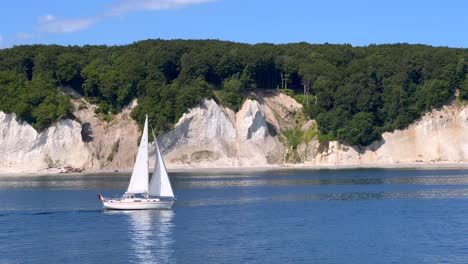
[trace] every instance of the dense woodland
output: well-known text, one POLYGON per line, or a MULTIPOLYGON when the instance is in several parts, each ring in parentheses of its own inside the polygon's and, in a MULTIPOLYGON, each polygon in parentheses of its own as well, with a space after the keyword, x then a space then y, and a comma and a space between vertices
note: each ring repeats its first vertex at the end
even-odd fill
POLYGON ((159 132, 168 130, 187 109, 196 105, 204 98, 214 98, 223 104, 237 110, 246 96, 254 89, 279 89, 296 97, 304 106, 305 113, 318 122, 319 140, 338 140, 355 145, 367 145, 379 138, 383 132, 406 127, 425 112, 433 107, 439 107, 454 99, 454 94, 459 91, 459 100, 468 100, 468 50, 407 44, 377 45, 358 47, 343 45, 297 43, 284 45, 262 44, 253 45, 213 40, 146 40, 123 46, 71 46, 43 45, 21 46, 0 50, 0 110, 15 113, 19 119, 29 122, 38 130, 43 130, 64 117, 72 117, 69 99, 58 87, 70 86, 99 107, 96 113, 109 116, 118 112, 134 98, 138 98, 139 105, 132 111, 132 116, 141 123, 145 113, 149 114, 152 125, 159 132))

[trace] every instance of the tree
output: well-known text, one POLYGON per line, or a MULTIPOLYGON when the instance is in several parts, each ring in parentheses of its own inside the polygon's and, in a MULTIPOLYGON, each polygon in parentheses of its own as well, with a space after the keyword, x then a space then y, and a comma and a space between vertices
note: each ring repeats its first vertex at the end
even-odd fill
POLYGON ((85 80, 82 84, 82 88, 84 95, 92 97, 96 96, 100 96, 100 78, 102 69, 105 67, 105 62, 99 59, 95 59, 81 70, 81 77, 85 80))
POLYGON ((460 93, 461 98, 465 100, 468 100, 468 73, 466 76, 465 74, 465 78, 461 86, 460 93))
POLYGON ((205 81, 200 77, 191 82, 190 84, 177 84, 172 87, 177 89, 178 93, 176 97, 175 104, 173 107, 175 107, 175 115, 176 119, 180 118, 189 108, 193 107, 201 102, 205 98, 210 99, 213 93, 208 89, 208 85, 206 81, 205 81))
POLYGON ((223 99, 222 97, 224 104, 237 112, 239 109, 242 103, 243 99, 243 90, 245 89, 244 85, 241 80, 240 80, 235 76, 232 77, 223 81, 223 99))
POLYGON ((303 92, 306 106, 310 105, 309 104, 308 99, 309 90, 311 85, 312 85, 313 75, 313 66, 309 63, 301 63, 299 66, 299 74, 301 77, 301 83, 303 86, 303 92))
POLYGON ((33 71, 35 76, 39 76, 39 75, 43 78, 54 80, 56 79, 55 73, 57 69, 57 65, 56 58, 57 58, 56 51, 54 47, 51 47, 43 49, 34 57, 34 67, 33 71))
POLYGON ((449 88, 449 83, 446 81, 437 79, 433 79, 425 82, 417 87, 417 106, 421 109, 428 110, 433 107, 437 107, 441 106, 446 103, 452 94, 449 88))
POLYGON ((58 82, 62 85, 70 85, 81 92, 81 86, 80 84, 81 80, 80 71, 82 67, 82 57, 76 54, 70 53, 63 53, 57 56, 57 60, 56 77, 58 82))
POLYGON ((338 129, 338 138, 349 144, 354 145, 368 145, 374 141, 381 138, 373 123, 373 114, 371 113, 360 112, 354 115, 346 127, 338 129))

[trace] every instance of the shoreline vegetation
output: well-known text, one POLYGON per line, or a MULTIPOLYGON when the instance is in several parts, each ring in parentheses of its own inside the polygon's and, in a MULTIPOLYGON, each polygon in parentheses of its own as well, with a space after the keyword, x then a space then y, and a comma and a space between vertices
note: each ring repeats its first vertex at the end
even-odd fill
MULTIPOLYGON (((436 162, 432 163, 405 163, 383 164, 359 164, 337 165, 315 165, 293 164, 279 166, 244 167, 216 167, 210 168, 206 167, 176 167, 168 168, 169 174, 173 174, 186 173, 190 174, 194 173, 221 174, 234 174, 254 172, 270 172, 293 171, 306 171, 329 170, 344 170, 377 169, 464 169, 468 170, 468 162, 460 162, 456 163, 450 162, 436 162)), ((131 174, 132 170, 121 170, 117 171, 105 170, 89 171, 64 173, 57 170, 52 170, 48 171, 28 172, 4 172, 0 171, 0 177, 34 176, 63 175, 68 175, 72 176, 77 175, 106 175, 127 174, 131 174)))
POLYGON ((0 51, 0 110, 9 113, 15 113, 18 119, 30 123, 37 131, 42 131, 60 120, 73 117, 68 96, 60 91, 64 88, 70 88, 97 106, 95 113, 108 122, 135 98, 139 102, 130 116, 142 126, 145 114, 149 114, 149 122, 157 134, 166 133, 187 110, 197 105, 204 99, 213 98, 221 104, 236 111, 253 90, 277 89, 291 96, 304 106, 304 114, 317 121, 318 129, 317 134, 320 141, 340 141, 350 145, 366 146, 379 139, 383 133, 405 128, 431 109, 443 106, 455 99, 462 103, 468 99, 468 49, 462 49, 400 43, 354 47, 350 45, 295 43, 279 45, 263 43, 253 45, 233 42, 213 40, 157 40, 139 41, 125 46, 76 46, 40 45, 18 46, 0 51))

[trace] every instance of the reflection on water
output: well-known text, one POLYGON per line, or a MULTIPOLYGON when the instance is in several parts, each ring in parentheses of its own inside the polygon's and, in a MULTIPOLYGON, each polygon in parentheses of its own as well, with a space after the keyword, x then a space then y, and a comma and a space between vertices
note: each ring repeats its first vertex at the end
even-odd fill
POLYGON ((201 188, 205 187, 212 188, 237 187, 273 186, 303 186, 326 185, 371 185, 394 184, 430 185, 468 185, 468 177, 464 176, 452 176, 448 177, 434 176, 403 177, 395 178, 343 178, 322 179, 306 178, 277 179, 274 177, 267 178, 263 177, 252 178, 252 176, 244 177, 240 177, 236 176, 231 178, 216 176, 218 177, 206 177, 201 180, 194 180, 184 181, 177 184, 178 187, 190 188, 201 188))
POLYGON ((109 214, 124 214, 128 216, 129 228, 129 235, 131 242, 132 253, 131 254, 135 259, 137 263, 175 263, 174 256, 174 245, 173 234, 172 234, 174 226, 173 222, 174 214, 173 210, 139 210, 137 211, 105 211, 109 214))
POLYGON ((304 195, 282 195, 253 197, 247 197, 224 199, 202 199, 180 202, 176 205, 179 207, 190 207, 203 206, 222 205, 243 204, 261 202, 288 202, 307 201, 330 200, 346 201, 361 200, 379 200, 402 199, 431 199, 468 198, 468 189, 432 189, 428 190, 411 191, 401 192, 355 192, 333 193, 308 194, 304 195))
MULTIPOLYGON (((219 176, 189 177, 185 176, 173 178, 175 187, 186 188, 213 188, 236 187, 278 186, 303 186, 326 185, 370 185, 393 184, 434 185, 468 185, 468 178, 466 175, 456 176, 425 176, 409 177, 387 178, 379 178, 378 176, 366 178, 316 178, 312 175, 308 175, 300 177, 290 176, 279 177, 275 175, 269 176, 259 175, 231 176, 224 175, 219 176)), ((117 189, 124 190, 128 184, 128 177, 123 175, 113 176, 91 176, 69 177, 60 176, 34 177, 24 177, 6 178, 0 179, 0 188, 7 189, 15 188, 64 189, 75 189, 79 190, 88 189, 117 189)))
POLYGON ((128 185, 130 174, 80 174, 76 175, 72 174, 61 174, 59 175, 49 175, 31 176, 27 175, 21 176, 6 176, 0 177, 0 189, 24 188, 35 189, 58 189, 79 190, 102 189, 125 189, 128 185))
MULTIPOLYGON (((213 188, 236 187, 283 186, 307 186, 330 185, 468 185, 467 170, 395 170, 369 169, 367 170, 349 170, 288 172, 282 171, 270 172, 244 172, 224 174, 206 172, 201 174, 185 173, 171 173, 170 178, 175 188, 213 188)), ((8 177, 0 177, 0 189, 23 188, 53 189, 100 190, 123 190, 127 187, 130 174, 123 174, 73 175, 16 176, 8 177)))

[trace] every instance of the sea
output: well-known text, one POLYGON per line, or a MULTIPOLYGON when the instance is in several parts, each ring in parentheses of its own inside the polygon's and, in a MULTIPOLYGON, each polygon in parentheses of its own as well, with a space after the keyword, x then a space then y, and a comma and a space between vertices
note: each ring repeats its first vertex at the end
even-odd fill
POLYGON ((107 197, 119 196, 126 190, 130 174, 118 174, 7 176, 0 177, 0 263, 311 263, 468 263, 468 169, 350 169, 342 170, 198 171, 169 173, 177 200, 172 210, 124 211, 110 211, 103 209, 97 197, 99 193, 107 197))

